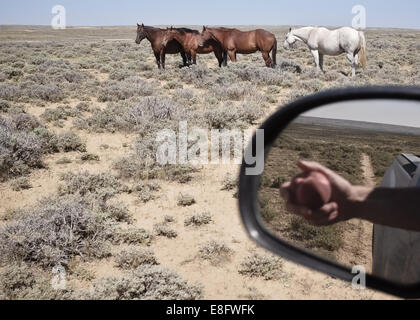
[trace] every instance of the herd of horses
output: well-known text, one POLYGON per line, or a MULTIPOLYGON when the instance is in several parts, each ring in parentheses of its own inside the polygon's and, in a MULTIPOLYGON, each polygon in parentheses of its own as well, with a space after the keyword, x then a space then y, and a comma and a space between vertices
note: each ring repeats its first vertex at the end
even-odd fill
MULTIPOLYGON (((267 67, 276 67, 277 41, 275 34, 263 29, 259 29, 248 31, 241 31, 237 29, 221 27, 213 28, 203 26, 202 32, 187 28, 168 28, 164 29, 137 24, 137 34, 136 43, 140 44, 143 39, 147 39, 150 43, 155 56, 158 68, 165 69, 165 54, 181 54, 184 67, 196 63, 197 54, 208 54, 213 52, 218 61, 220 67, 227 65, 227 56, 233 62, 237 62, 237 54, 250 54, 260 51, 267 67)), ((309 48, 314 58, 316 67, 323 71, 324 55, 336 56, 345 53, 352 67, 352 76, 356 75, 356 68, 359 63, 364 69, 367 63, 366 52, 366 41, 364 33, 353 28, 345 27, 332 31, 325 28, 311 27, 307 27, 292 30, 291 27, 285 37, 284 48, 289 49, 298 41, 305 43, 309 48)))

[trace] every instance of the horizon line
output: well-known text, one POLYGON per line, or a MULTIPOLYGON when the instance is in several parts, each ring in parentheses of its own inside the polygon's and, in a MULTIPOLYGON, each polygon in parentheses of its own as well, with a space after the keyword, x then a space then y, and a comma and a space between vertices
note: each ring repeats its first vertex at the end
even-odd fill
MULTIPOLYGON (((205 24, 205 26, 237 26, 241 27, 250 26, 258 26, 281 27, 294 27, 307 26, 309 25, 304 24, 286 24, 282 25, 272 24, 217 24, 213 25, 209 24, 205 24)), ((112 27, 133 27, 137 25, 131 24, 123 24, 119 25, 69 25, 65 28, 89 28, 112 27)), ((362 30, 377 29, 384 29, 407 30, 411 30, 420 31, 420 27, 387 27, 375 26, 371 26, 362 30)), ((45 24, 47 25, 13 24, 0 24, 0 27, 51 27, 51 25, 45 24)), ((201 24, 151 24, 147 26, 204 26, 201 24)), ((335 28, 345 27, 347 26, 324 25, 310 25, 309 26, 320 27, 324 27, 335 28)))

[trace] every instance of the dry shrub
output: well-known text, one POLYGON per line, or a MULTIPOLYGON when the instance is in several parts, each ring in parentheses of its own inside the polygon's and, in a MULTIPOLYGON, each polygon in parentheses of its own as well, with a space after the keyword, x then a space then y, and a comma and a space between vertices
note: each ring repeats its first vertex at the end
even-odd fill
POLYGON ((198 169, 192 166, 187 164, 188 165, 169 165, 165 166, 162 168, 163 172, 163 177, 167 179, 167 180, 174 181, 181 183, 186 183, 192 180, 193 176, 192 174, 198 172, 198 169))
POLYGON ((123 277, 110 277, 100 279, 94 282, 94 291, 90 296, 91 299, 100 300, 193 300, 202 298, 202 288, 198 285, 192 285, 185 281, 177 274, 163 267, 151 265, 144 265, 137 269, 127 272, 123 277))
POLYGON ((115 230, 111 236, 110 234, 111 240, 114 244, 119 244, 123 243, 130 244, 142 244, 149 245, 153 239, 153 235, 149 232, 144 229, 140 228, 131 227, 127 228, 122 229, 122 228, 115 230))
POLYGON ((305 220, 299 217, 293 217, 290 222, 291 237, 293 240, 300 241, 304 242, 306 248, 326 250, 330 252, 334 252, 342 247, 344 243, 342 235, 342 230, 340 226, 317 227, 310 224, 305 220))
POLYGON ((193 174, 199 170, 191 165, 168 165, 162 166, 158 164, 153 160, 148 160, 139 156, 131 156, 129 157, 121 158, 115 162, 113 167, 118 173, 119 178, 134 180, 161 179, 182 183, 186 183, 192 180, 193 174))
POLYGON ((24 113, 20 113, 12 116, 12 120, 14 127, 16 130, 30 132, 37 128, 41 127, 40 123, 36 117, 32 115, 24 113))
POLYGON ((11 183, 10 184, 12 188, 12 190, 17 191, 26 190, 32 188, 32 184, 31 184, 29 179, 25 177, 21 177, 11 181, 11 183))
POLYGON ((125 203, 118 203, 116 204, 100 204, 99 207, 100 213, 107 219, 109 219, 118 222, 124 222, 129 223, 129 224, 133 222, 133 218, 128 208, 123 204, 125 203))
POLYGON ((207 67, 202 65, 194 65, 187 68, 184 68, 179 71, 181 71, 180 78, 186 83, 193 84, 195 87, 200 88, 207 88, 207 85, 211 84, 212 79, 210 75, 210 73, 207 67))
POLYGON ((10 110, 11 105, 8 101, 2 100, 0 100, 0 112, 4 112, 4 113, 8 112, 9 108, 10 110))
POLYGON ((166 223, 170 223, 175 222, 175 218, 173 216, 169 215, 165 215, 164 218, 164 222, 166 223))
POLYGON ((121 193, 124 189, 120 182, 112 175, 108 173, 92 174, 86 171, 78 173, 69 172, 61 176, 61 180, 65 183, 60 185, 58 191, 60 195, 71 194, 81 195, 82 197, 91 195, 103 201, 105 201, 117 194, 121 193))
POLYGON ((116 254, 115 259, 117 266, 124 269, 135 269, 143 265, 157 265, 158 263, 154 254, 152 250, 145 248, 140 248, 133 246, 127 248, 116 254))
POLYGON ((260 102, 255 102, 251 100, 246 100, 237 105, 231 104, 228 105, 225 103, 220 104, 216 107, 210 108, 204 112, 204 117, 208 123, 211 128, 218 129, 238 129, 247 128, 254 123, 264 115, 263 108, 260 102))
POLYGON ((18 87, 14 85, 8 84, 0 84, 0 98, 6 100, 13 101, 17 101, 19 98, 21 94, 21 93, 18 87))
POLYGON ((243 64, 242 63, 235 65, 230 66, 230 69, 238 76, 240 80, 244 81, 248 81, 255 84, 260 85, 272 85, 283 86, 285 81, 291 73, 288 71, 299 72, 301 71, 301 67, 291 61, 290 60, 287 66, 285 62, 283 67, 281 66, 274 69, 243 64), (281 70, 285 68, 285 71, 281 70))
POLYGON ((226 191, 230 191, 236 189, 238 185, 238 178, 233 176, 229 174, 227 175, 226 175, 222 182, 222 186, 221 190, 226 191))
POLYGON ((218 265, 224 262, 228 262, 232 254, 232 250, 224 243, 220 241, 211 240, 201 245, 199 249, 199 258, 210 261, 214 265, 218 265))
POLYGON ((84 102, 79 102, 81 103, 78 103, 75 107, 78 111, 83 112, 89 112, 91 109, 88 103, 84 102))
POLYGON ((256 90, 254 86, 235 83, 231 85, 227 86, 223 85, 213 86, 209 88, 209 93, 213 95, 220 101, 224 101, 228 100, 237 101, 243 100, 247 96, 251 95, 256 94, 256 90))
POLYGON ((184 225, 187 226, 193 225, 194 226, 200 226, 204 225, 209 224, 212 220, 211 214, 208 212, 201 212, 203 213, 198 213, 190 216, 185 219, 184 221, 184 225))
POLYGON ((148 97, 133 105, 127 109, 124 113, 124 118, 128 124, 138 125, 142 122, 149 121, 153 121, 167 119, 172 119, 174 118, 179 107, 175 102, 167 98, 155 97, 148 97))
POLYGON ((0 117, 0 180, 6 179, 11 176, 19 176, 27 173, 34 168, 39 168, 43 166, 42 159, 43 154, 42 143, 38 137, 34 133, 16 130, 11 122, 0 117))
POLYGON ((257 253, 253 253, 245 258, 242 262, 239 269, 239 273, 251 277, 261 277, 267 280, 279 279, 278 278, 282 269, 282 263, 280 259, 275 257, 270 256, 257 253))
POLYGON ((125 100, 130 98, 134 96, 150 96, 154 93, 155 87, 151 84, 136 76, 134 76, 118 82, 113 80, 107 81, 100 90, 98 100, 102 102, 110 101, 114 101, 125 100))
POLYGON ((65 152, 77 151, 81 152, 85 152, 86 150, 86 146, 78 135, 72 132, 64 132, 66 133, 59 134, 57 138, 57 147, 58 147, 60 151, 65 152))
MULTIPOLYGON (((133 102, 132 100, 114 103, 110 103, 103 109, 94 109, 91 116, 85 119, 77 119, 74 124, 81 129, 89 129, 96 132, 111 131, 109 132, 122 131, 132 132, 140 130, 145 131, 144 128, 156 127, 156 121, 172 120, 177 119, 179 107, 177 103, 165 97, 146 97, 141 99, 137 99, 133 102)), ((160 121, 160 127, 165 126, 160 121)))
POLYGON ((31 261, 46 266, 61 264, 67 264, 73 256, 92 257, 101 257, 105 255, 107 249, 104 245, 110 226, 105 220, 91 211, 78 197, 67 196, 63 197, 44 199, 36 208, 29 210, 24 214, 2 226, 0 234, 0 258, 3 262, 20 261, 31 261))
POLYGON ((67 117, 72 117, 76 115, 74 111, 70 107, 66 106, 60 106, 56 108, 47 108, 41 116, 44 119, 48 122, 51 122, 61 120, 66 120, 69 118, 67 117))
POLYGON ((87 129, 96 132, 102 132, 106 131, 113 132, 123 129, 125 126, 124 122, 121 119, 123 111, 120 105, 113 104, 109 104, 106 108, 102 109, 96 108, 91 111, 92 115, 86 118, 80 118, 74 121, 74 125, 79 129, 87 129))
POLYGON ((22 71, 14 68, 8 67, 7 67, 3 69, 3 73, 6 77, 6 79, 10 80, 12 79, 17 80, 23 75, 22 71))
POLYGON ((62 89, 53 84, 40 85, 36 84, 26 89, 26 94, 31 98, 35 98, 43 100, 50 102, 58 102, 64 99, 64 93, 62 89))
POLYGON ((158 176, 152 172, 148 171, 145 164, 138 158, 134 156, 126 157, 118 159, 114 164, 113 167, 118 173, 118 178, 127 179, 135 179, 133 180, 142 179, 155 178, 158 176))
POLYGON ((167 238, 176 238, 178 235, 176 231, 170 227, 167 223, 163 222, 164 223, 159 223, 154 225, 154 230, 157 236, 163 236, 167 238))
POLYGON ((61 290, 56 290, 51 287, 51 279, 45 274, 31 265, 24 263, 9 263, 0 273, 0 300, 65 300, 73 298, 73 290, 69 289, 61 290))
POLYGON ((156 197, 154 193, 159 190, 160 190, 160 186, 155 182, 146 182, 140 181, 134 188, 134 189, 137 193, 141 201, 145 203, 156 198, 156 197))
POLYGON ((82 266, 75 264, 70 263, 69 267, 68 265, 68 273, 80 280, 85 281, 92 281, 94 278, 95 280, 95 273, 92 271, 87 269, 82 266))
POLYGON ((81 156, 81 160, 84 161, 100 161, 100 159, 99 155, 98 155, 91 153, 83 153, 81 156))
POLYGON ((59 152, 58 137, 53 133, 44 127, 38 127, 33 130, 33 133, 39 138, 42 145, 43 152, 47 154, 51 154, 54 153, 59 152))
POLYGON ((7 75, 3 72, 0 72, 0 82, 5 82, 7 79, 8 81, 8 79, 7 75))
POLYGON ((190 206, 196 203, 196 202, 193 196, 186 194, 184 194, 180 193, 177 198, 177 205, 185 207, 190 206))
POLYGON ((109 78, 112 80, 115 80, 120 81, 125 79, 129 77, 134 75, 135 74, 131 71, 126 69, 115 69, 109 74, 109 78))

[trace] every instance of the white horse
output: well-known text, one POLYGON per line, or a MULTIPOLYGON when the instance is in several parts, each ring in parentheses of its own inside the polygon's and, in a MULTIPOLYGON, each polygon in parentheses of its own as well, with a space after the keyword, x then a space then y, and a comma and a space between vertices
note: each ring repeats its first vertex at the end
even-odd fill
POLYGON ((293 30, 290 28, 289 32, 286 37, 284 44, 284 48, 287 50, 297 41, 301 41, 308 45, 315 60, 316 67, 323 71, 323 67, 324 55, 337 56, 343 53, 347 53, 347 58, 350 62, 352 67, 352 76, 354 77, 356 73, 356 66, 360 63, 364 69, 367 63, 366 50, 366 41, 364 33, 349 27, 344 27, 333 31, 320 27, 306 27, 293 30))

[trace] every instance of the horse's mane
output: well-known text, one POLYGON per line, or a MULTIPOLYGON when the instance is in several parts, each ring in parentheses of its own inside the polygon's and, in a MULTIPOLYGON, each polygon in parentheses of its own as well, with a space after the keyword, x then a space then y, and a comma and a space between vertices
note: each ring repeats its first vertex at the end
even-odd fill
POLYGON ((229 31, 230 30, 237 30, 234 28, 220 27, 216 27, 216 29, 220 29, 229 31))
MULTIPOLYGON (((188 28, 183 27, 181 28, 173 28, 179 31, 182 34, 188 33, 199 34, 199 31, 188 28)), ((156 30, 165 31, 168 29, 161 28, 150 26, 144 26, 145 29, 149 29, 156 30)))
POLYGON ((151 26, 146 26, 147 25, 143 26, 144 29, 148 29, 151 30, 149 29, 156 30, 161 30, 163 29, 151 26))
POLYGON ((213 29, 218 30, 224 32, 237 31, 241 31, 235 28, 219 27, 215 27, 213 28, 208 28, 211 30, 213 29))
POLYGON ((199 31, 187 28, 176 28, 176 30, 178 30, 183 36, 186 33, 199 34, 199 31))

